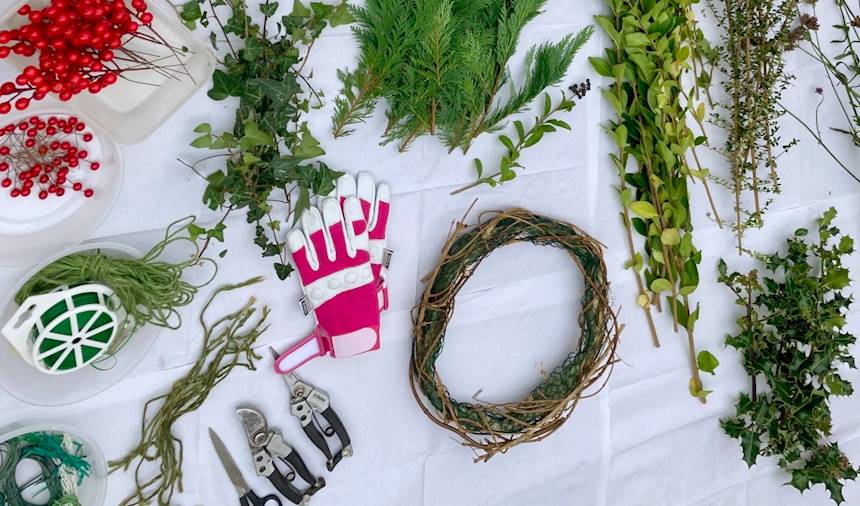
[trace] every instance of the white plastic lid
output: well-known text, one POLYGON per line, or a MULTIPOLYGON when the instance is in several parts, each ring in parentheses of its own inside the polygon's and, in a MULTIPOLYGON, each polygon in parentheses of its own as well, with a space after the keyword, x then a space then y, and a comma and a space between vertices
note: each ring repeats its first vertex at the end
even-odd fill
MULTIPOLYGON (((15 398, 27 403, 40 406, 55 406, 71 404, 87 399, 105 390, 126 376, 140 361, 153 345, 160 331, 159 327, 152 325, 144 325, 135 332, 113 357, 102 362, 62 375, 45 374, 26 362, 7 339, 0 338, 0 386, 15 398)), ((13 298, 24 283, 44 267, 56 260, 73 253, 97 250, 104 254, 117 257, 141 258, 142 254, 133 248, 117 243, 89 243, 74 247, 52 257, 26 273, 6 295, 0 306, 0 321, 7 322, 18 308, 13 298)))
POLYGON ((8 188, 0 188, 0 267, 21 267, 32 265, 70 245, 78 244, 89 237, 108 215, 116 202, 124 177, 124 168, 120 149, 114 142, 93 125, 87 115, 52 109, 40 109, 36 107, 16 115, 0 115, 0 126, 18 122, 35 115, 63 117, 78 116, 95 136, 86 146, 92 160, 97 161, 102 165, 98 171, 92 171, 85 167, 81 167, 70 173, 70 181, 74 177, 80 177, 85 186, 94 190, 93 198, 85 198, 81 192, 67 191, 64 196, 40 200, 35 196, 12 198, 8 188))
POLYGON ((16 437, 39 432, 44 432, 63 435, 67 434, 82 445, 81 451, 91 466, 91 472, 78 487, 77 496, 82 505, 91 506, 102 506, 105 501, 107 482, 107 467, 104 455, 94 440, 80 433, 77 429, 61 424, 44 421, 28 421, 14 423, 0 429, 0 444, 16 437))

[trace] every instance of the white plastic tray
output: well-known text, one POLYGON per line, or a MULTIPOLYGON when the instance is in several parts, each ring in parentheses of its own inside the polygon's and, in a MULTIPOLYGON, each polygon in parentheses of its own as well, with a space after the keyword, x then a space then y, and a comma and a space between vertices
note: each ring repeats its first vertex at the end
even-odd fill
POLYGON ((82 193, 69 191, 61 198, 52 198, 42 201, 34 196, 12 199, 7 188, 0 189, 0 267, 21 267, 32 265, 66 247, 83 241, 101 224, 115 204, 124 178, 124 168, 121 152, 117 145, 93 124, 89 115, 54 109, 35 108, 19 114, 0 116, 0 127, 35 115, 65 117, 75 115, 85 122, 94 135, 93 141, 87 144, 91 159, 99 161, 102 167, 96 172, 83 167, 78 170, 86 186, 94 189, 93 198, 85 198, 82 193))
MULTIPOLYGON (((55 406, 71 404, 91 397, 107 389, 128 374, 140 361, 153 345, 160 331, 160 327, 144 324, 110 360, 96 364, 97 367, 110 369, 100 370, 91 366, 64 375, 50 375, 42 373, 27 363, 5 338, 0 338, 0 386, 11 395, 27 403, 40 406, 55 406)), ((133 248, 118 243, 89 243, 68 249, 50 258, 25 274, 7 294, 0 307, 2 321, 7 321, 17 309, 14 296, 23 284, 42 268, 50 263, 71 253, 98 250, 105 254, 120 257, 142 257, 141 253, 133 248)))
MULTIPOLYGON (((174 47, 188 49, 179 60, 190 75, 183 75, 178 79, 170 78, 151 70, 134 71, 133 80, 149 84, 142 84, 122 79, 95 95, 85 91, 75 96, 67 103, 69 108, 77 114, 86 114, 104 131, 120 144, 133 144, 142 141, 156 130, 209 79, 215 68, 215 58, 209 48, 199 41, 179 20, 174 8, 158 0, 148 0, 147 5, 154 18, 151 25, 165 41, 174 47)), ((17 14, 17 10, 26 3, 35 8, 41 8, 48 4, 48 0, 23 0, 5 14, 0 20, 0 29, 10 29, 27 22, 26 17, 17 14)), ((168 49, 155 47, 150 44, 135 41, 125 47, 149 53, 159 49, 158 58, 173 54, 168 49)), ((38 60, 36 56, 26 58, 13 53, 6 60, 18 71, 38 60)), ((165 64, 176 64, 180 62, 172 58, 165 60, 165 64)))
POLYGON ((83 506, 102 506, 105 500, 107 481, 107 470, 105 458, 101 450, 95 442, 87 436, 81 435, 77 429, 61 424, 42 421, 16 422, 0 429, 0 442, 4 442, 15 437, 37 432, 44 432, 70 435, 76 441, 83 445, 83 452, 91 466, 91 473, 80 485, 78 489, 78 498, 83 506))

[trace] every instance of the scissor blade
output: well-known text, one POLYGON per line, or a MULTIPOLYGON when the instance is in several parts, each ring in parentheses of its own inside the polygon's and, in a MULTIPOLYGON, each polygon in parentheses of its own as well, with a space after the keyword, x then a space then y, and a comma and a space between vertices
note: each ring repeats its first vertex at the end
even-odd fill
MULTIPOLYGON (((291 371, 291 372, 281 375, 284 382, 287 386, 292 396, 296 396, 295 386, 299 379, 295 372, 291 371)), ((274 358, 277 360, 279 356, 279 353, 275 349, 270 346, 269 349, 274 358)))
POLYGON ((231 482, 236 489, 240 497, 246 495, 250 489, 241 472, 228 450, 218 435, 209 427, 209 435, 216 452, 231 482))

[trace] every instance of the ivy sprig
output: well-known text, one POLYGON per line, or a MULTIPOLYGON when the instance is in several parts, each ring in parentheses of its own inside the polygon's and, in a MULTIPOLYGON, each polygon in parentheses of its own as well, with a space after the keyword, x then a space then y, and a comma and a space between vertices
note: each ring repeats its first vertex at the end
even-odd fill
POLYGON ((224 215, 214 228, 195 231, 198 237, 222 242, 227 215, 244 209, 248 223, 254 226, 254 243, 258 245, 264 257, 277 257, 273 267, 280 280, 292 274, 281 233, 283 221, 295 220, 310 206, 311 196, 328 194, 334 189, 335 181, 341 174, 317 159, 326 153, 308 127, 305 117, 311 110, 322 106, 323 94, 313 87, 307 63, 314 44, 326 27, 350 23, 352 18, 345 0, 333 5, 315 1, 306 6, 301 0, 294 0, 291 13, 276 20, 279 3, 266 0, 253 15, 243 0, 192 0, 181 7, 180 18, 192 29, 198 24, 207 27, 214 26, 209 36, 212 47, 223 54, 213 75, 213 84, 207 95, 215 101, 238 98, 233 129, 217 133, 208 122, 194 128, 193 147, 213 151, 212 155, 200 160, 222 159, 225 166, 204 176, 197 170, 197 164, 186 164, 207 180, 207 185, 202 197, 205 204, 213 210, 222 210, 224 215))
POLYGON ((729 273, 725 261, 719 261, 719 280, 731 289, 738 305, 745 309, 737 321, 738 331, 725 341, 742 354, 744 368, 750 377, 750 391, 740 394, 735 414, 720 422, 727 435, 740 441, 744 460, 751 468, 760 456, 776 456, 780 466, 791 475, 790 484, 801 492, 816 484, 824 484, 836 504, 844 502, 842 491, 845 481, 856 479, 858 471, 830 437, 832 433, 832 416, 829 404, 830 396, 847 396, 853 394, 853 386, 838 373, 841 365, 855 369, 855 360, 848 349, 857 339, 846 330, 846 316, 853 298, 843 293, 850 283, 849 272, 842 259, 854 252, 854 240, 832 225, 838 213, 832 207, 818 219, 818 242, 807 242, 808 230, 800 228, 787 241, 787 252, 768 255, 754 254, 763 264, 766 276, 754 270, 744 274, 737 272, 729 273))

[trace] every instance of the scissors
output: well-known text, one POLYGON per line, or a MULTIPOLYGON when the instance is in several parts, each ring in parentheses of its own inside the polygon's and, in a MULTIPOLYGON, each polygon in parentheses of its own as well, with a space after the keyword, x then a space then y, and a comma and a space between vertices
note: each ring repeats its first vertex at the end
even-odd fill
POLYGON ((283 506, 281 501, 276 495, 271 494, 261 498, 250 488, 244 479, 240 470, 224 444, 213 429, 209 428, 209 433, 212 443, 219 458, 231 482, 234 486, 239 496, 239 502, 240 506, 267 506, 270 502, 274 502, 278 506, 283 506))

